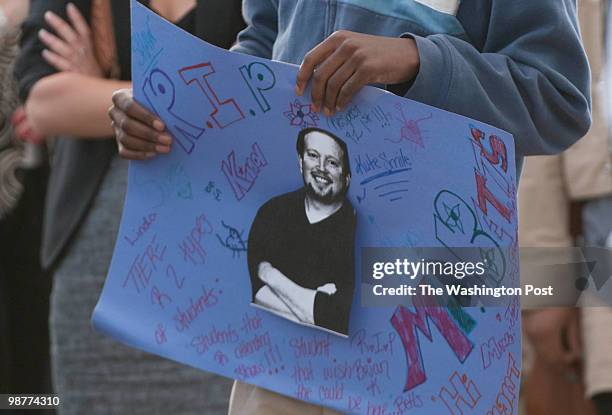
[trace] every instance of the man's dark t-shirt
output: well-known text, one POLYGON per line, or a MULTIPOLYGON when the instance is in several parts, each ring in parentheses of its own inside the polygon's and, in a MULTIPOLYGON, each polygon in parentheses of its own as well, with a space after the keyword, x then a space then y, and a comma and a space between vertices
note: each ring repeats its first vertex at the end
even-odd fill
POLYGON ((250 231, 248 245, 248 262, 254 301, 257 291, 265 285, 256 274, 259 263, 266 261, 294 282, 302 287, 315 290, 327 283, 335 283, 337 291, 334 295, 318 292, 315 297, 314 312, 315 325, 348 335, 348 323, 354 288, 354 242, 356 218, 351 204, 346 200, 338 211, 322 221, 312 224, 308 220, 305 210, 305 190, 302 189, 273 198, 265 203, 258 211, 250 231))

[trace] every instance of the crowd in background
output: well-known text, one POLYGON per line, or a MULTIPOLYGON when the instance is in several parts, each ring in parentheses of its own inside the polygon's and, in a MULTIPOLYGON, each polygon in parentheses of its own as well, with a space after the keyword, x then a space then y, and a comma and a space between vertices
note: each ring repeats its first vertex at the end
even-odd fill
MULTIPOLYGON (((59 393, 63 400, 62 414, 131 413, 226 414, 231 381, 123 346, 93 330, 88 322, 106 276, 120 219, 127 178, 127 160, 119 157, 107 112, 114 90, 130 87, 129 2, 105 0, 0 0, 0 393, 59 393)), ((593 124, 588 135, 561 155, 528 157, 520 183, 519 205, 521 245, 547 247, 586 245, 612 248, 612 136, 607 114, 610 108, 606 84, 606 49, 612 42, 606 42, 607 1, 582 0, 578 2, 581 32, 592 70, 593 124)), ((612 309, 602 308, 563 308, 534 310, 524 313, 527 360, 523 401, 528 415, 563 414, 612 415, 612 309)), ((220 47, 230 48, 244 24, 239 1, 153 0, 142 2, 186 30, 220 47)))

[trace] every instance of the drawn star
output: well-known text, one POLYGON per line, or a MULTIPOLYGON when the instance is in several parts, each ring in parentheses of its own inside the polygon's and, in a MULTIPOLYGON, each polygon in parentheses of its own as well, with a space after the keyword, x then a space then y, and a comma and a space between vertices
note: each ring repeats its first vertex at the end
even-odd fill
POLYGON ((296 99, 293 103, 290 103, 290 110, 283 113, 285 117, 289 118, 291 126, 298 126, 303 128, 312 127, 316 127, 319 117, 316 113, 312 112, 311 104, 304 104, 300 103, 300 101, 296 99))
POLYGON ((462 233, 464 233, 463 222, 462 224, 461 217, 460 206, 461 205, 457 204, 451 208, 443 202, 444 207, 447 217, 444 223, 451 229, 456 228, 462 233))

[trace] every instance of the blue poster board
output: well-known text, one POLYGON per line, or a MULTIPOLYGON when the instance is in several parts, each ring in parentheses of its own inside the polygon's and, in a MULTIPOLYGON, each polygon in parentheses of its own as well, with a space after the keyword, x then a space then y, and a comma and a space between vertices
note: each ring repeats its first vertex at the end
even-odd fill
POLYGON ((259 207, 271 198, 303 186, 295 146, 299 130, 315 126, 332 132, 348 144, 352 177, 347 197, 357 214, 355 270, 360 270, 360 247, 481 247, 504 266, 498 268, 499 284, 517 285, 518 267, 515 158, 512 136, 496 128, 370 87, 364 88, 346 109, 330 118, 311 110, 309 95, 295 96, 296 66, 229 52, 203 42, 171 24, 132 1, 133 88, 136 99, 163 119, 174 138, 172 153, 144 162, 132 162, 122 222, 106 284, 93 316, 94 326, 123 343, 185 364, 348 413, 369 414, 517 414, 520 368, 520 313, 517 299, 499 307, 422 306, 364 307, 361 303, 361 276, 357 274, 348 338, 300 325, 253 306, 247 260, 249 230, 259 207))

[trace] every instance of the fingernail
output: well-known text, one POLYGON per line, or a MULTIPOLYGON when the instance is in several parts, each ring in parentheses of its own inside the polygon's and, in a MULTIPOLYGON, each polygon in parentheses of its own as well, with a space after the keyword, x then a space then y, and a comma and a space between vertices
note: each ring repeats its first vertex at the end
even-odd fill
POLYGON ((46 19, 48 19, 52 20, 57 18, 58 17, 55 13, 51 11, 46 11, 44 15, 46 19))
POLYGON ((38 36, 42 38, 43 37, 47 35, 47 31, 44 29, 40 29, 38 32, 38 36))
POLYGON ((165 129, 165 125, 159 120, 154 120, 153 123, 153 127, 157 130, 162 131, 165 129))
POLYGON ((315 112, 319 112, 319 108, 317 104, 313 103, 311 106, 312 111, 315 112))
POLYGON ((342 110, 341 106, 337 105, 339 106, 336 106, 336 112, 341 112, 342 110))
POLYGON ((168 135, 164 134, 158 136, 158 143, 163 144, 161 145, 169 146, 172 142, 172 138, 168 135))
POLYGON ((332 115, 332 111, 328 108, 325 108, 324 111, 325 116, 330 117, 332 115))
POLYGON ((302 89, 301 86, 297 85, 295 91, 296 95, 301 96, 303 92, 302 93, 302 89))
POLYGON ((155 149, 157 153, 162 153, 164 154, 169 153, 170 149, 168 146, 155 145, 155 149))
POLYGON ((151 158, 157 155, 155 154, 157 153, 151 152, 147 152, 146 154, 145 152, 145 157, 147 158, 151 158))

